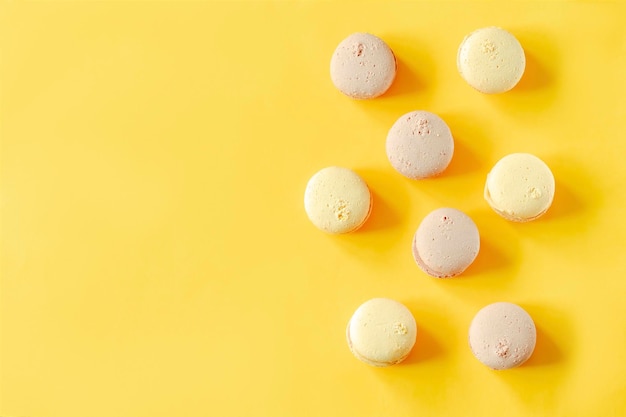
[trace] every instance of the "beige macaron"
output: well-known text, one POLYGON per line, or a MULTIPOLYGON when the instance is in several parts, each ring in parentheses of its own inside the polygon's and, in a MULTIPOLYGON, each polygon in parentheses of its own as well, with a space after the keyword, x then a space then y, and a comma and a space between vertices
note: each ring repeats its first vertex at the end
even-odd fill
POLYGON ((439 208, 428 214, 421 222, 414 236, 412 248, 413 256, 418 266, 426 273, 431 276, 441 278, 457 276, 462 273, 473 263, 477 256, 480 248, 480 238, 478 228, 472 219, 466 214, 454 208, 439 208))
POLYGON ((447 168, 452 158, 454 150, 454 141, 450 130, 445 121, 435 114, 425 111, 413 111, 400 117, 393 125, 388 133, 386 143, 386 150, 389 161, 396 171, 410 179, 421 179, 439 175, 447 168))
POLYGON ((305 210, 310 221, 318 228, 328 233, 337 234, 346 233, 354 231, 363 225, 369 216, 372 205, 372 198, 369 188, 363 179, 352 170, 341 167, 328 167, 319 171, 310 178, 305 189, 304 202, 305 210))
POLYGON ((356 358, 369 365, 380 367, 389 366, 402 362, 409 354, 415 344, 417 332, 417 327, 414 317, 406 306, 395 300, 384 298, 374 298, 364 303, 358 307, 349 322, 346 331, 347 342, 351 351, 356 358))
POLYGON ((480 362, 493 369, 499 370, 512 368, 520 365, 530 358, 536 345, 536 328, 534 322, 529 314, 519 306, 508 302, 497 302, 481 309, 475 316, 471 323, 469 330, 469 342, 472 353, 480 362))
POLYGON ((552 204, 555 192, 555 179, 547 164, 534 155, 526 153, 514 153, 504 157, 496 163, 487 176, 484 192, 484 198, 496 213, 508 220, 518 222, 526 222, 536 219, 544 214, 552 204))
POLYGON ((369 33, 354 33, 343 40, 337 47, 332 56, 330 64, 330 71, 331 79, 336 88, 349 97, 357 99, 369 99, 377 97, 385 93, 390 87, 395 79, 397 66, 394 54, 388 45, 381 39, 369 33))
POLYGON ((510 32, 498 27, 487 27, 476 30, 465 37, 458 50, 457 61, 458 70, 463 79, 471 86, 480 92, 489 94, 506 92, 512 89, 520 80, 525 70, 526 60, 524 51, 519 41, 510 32))

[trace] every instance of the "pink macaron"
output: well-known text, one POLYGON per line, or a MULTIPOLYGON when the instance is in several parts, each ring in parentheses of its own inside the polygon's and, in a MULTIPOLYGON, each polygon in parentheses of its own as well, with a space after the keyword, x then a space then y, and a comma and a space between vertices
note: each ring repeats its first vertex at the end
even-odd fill
POLYGON ((533 320, 529 314, 518 305, 506 302, 497 302, 482 308, 475 316, 471 323, 469 330, 469 343, 473 354, 481 363, 495 370, 509 369, 521 365, 531 357, 536 345, 536 328, 533 320))
POLYGON ((391 49, 380 37, 367 33, 353 33, 342 41, 337 47, 332 56, 330 64, 330 71, 331 79, 336 88, 349 97, 356 99, 372 99, 384 94, 391 86, 396 76, 397 65, 395 56, 391 49))
POLYGON ((394 169, 404 176, 411 179, 421 179, 438 175, 446 169, 451 161, 454 150, 454 143, 451 131, 443 119, 432 113, 425 111, 413 111, 402 116, 397 120, 388 132, 386 143, 386 150, 388 158, 394 169))
POLYGON ((480 239, 477 226, 468 215, 454 208, 440 208, 431 212, 423 219, 416 232, 413 241, 413 256, 418 266, 429 275, 440 278, 457 276, 463 272, 470 266, 477 256, 480 248, 480 239))

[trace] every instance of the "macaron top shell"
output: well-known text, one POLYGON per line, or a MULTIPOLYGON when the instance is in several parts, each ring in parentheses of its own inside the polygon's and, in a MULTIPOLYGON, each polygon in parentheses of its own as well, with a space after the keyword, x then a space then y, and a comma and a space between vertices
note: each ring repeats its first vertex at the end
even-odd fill
POLYGON ((494 165, 487 177, 484 193, 484 197, 490 206, 500 215, 511 221, 523 222, 533 220, 544 214, 552 204, 555 191, 555 179, 549 167, 540 159, 532 154, 522 153, 514 153, 504 157, 494 165))
POLYGON ((354 33, 349 36, 338 45, 332 56, 330 66, 330 73, 333 84, 344 94, 355 99, 369 99, 377 97, 386 92, 392 84, 396 75, 396 61, 393 52, 383 40, 371 34, 365 33, 354 33))
POLYGON ((305 210, 309 218, 314 225, 325 232, 336 234, 351 232, 357 229, 366 221, 370 214, 372 199, 368 186, 362 178, 350 169, 339 167, 327 167, 314 174, 307 184, 304 197, 305 210))
POLYGON ((445 121, 435 114, 425 111, 412 111, 400 117, 389 130, 386 142, 386 152, 391 165, 401 174, 410 179, 421 179, 437 175, 444 171, 451 161, 454 150, 454 141, 450 130, 445 121))
POLYGON ((522 364, 532 355, 536 344, 536 328, 534 322, 528 313, 518 305, 505 302, 498 302, 485 307, 477 313, 471 323, 469 331, 469 342, 471 350, 478 360, 489 367, 497 370, 513 368, 522 364))
POLYGON ((480 238, 477 226, 469 216, 455 208, 440 208, 429 213, 422 221, 415 234, 413 242, 413 255, 416 262, 423 271, 432 276, 441 278, 459 275, 469 267, 477 256, 480 248, 480 238))
POLYGON ((360 360, 372 366, 389 366, 400 362, 407 357, 415 344, 417 332, 417 326, 414 318, 410 311, 400 302, 385 298, 374 298, 364 303, 356 310, 347 326, 346 334, 349 346, 354 355, 360 360))
POLYGON ((503 29, 496 27, 487 27, 475 31, 465 37, 460 46, 457 57, 457 66, 460 74, 471 86, 481 92, 490 94, 506 92, 514 87, 519 81, 524 73, 526 61, 523 48, 515 36, 503 29))

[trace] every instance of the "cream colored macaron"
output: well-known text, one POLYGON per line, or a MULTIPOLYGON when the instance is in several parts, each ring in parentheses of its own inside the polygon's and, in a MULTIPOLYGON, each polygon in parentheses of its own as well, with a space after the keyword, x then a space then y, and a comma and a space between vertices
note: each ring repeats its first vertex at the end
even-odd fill
POLYGON ((508 302, 498 302, 482 308, 475 316, 471 323, 469 330, 469 343, 473 354, 480 362, 493 369, 499 370, 512 368, 520 365, 530 358, 536 345, 536 328, 534 322, 529 314, 519 306, 508 302))
POLYGON ((402 362, 409 354, 415 344, 417 332, 417 326, 414 318, 408 308, 398 301, 385 298, 374 298, 362 304, 355 312, 349 322, 346 331, 347 341, 350 349, 356 358, 369 365, 381 367, 393 365, 402 362))
POLYGON ((481 92, 491 94, 509 91, 519 82, 524 72, 526 63, 524 51, 518 40, 510 33, 503 29, 496 27, 487 27, 475 31, 466 36, 459 48, 457 58, 457 66, 461 75, 469 85, 481 92))
POLYGON ((355 230, 362 226, 369 216, 372 204, 372 196, 366 183, 361 177, 350 169, 339 167, 327 167, 314 174, 308 182, 305 192, 304 199, 305 210, 309 218, 314 225, 325 232, 336 234, 347 233, 355 230))
POLYGON ((493 210, 508 220, 518 222, 524 222, 533 220, 543 215, 549 208, 553 201, 555 190, 555 179, 549 167, 540 159, 532 154, 524 153, 515 153, 506 156, 496 163, 487 176, 484 192, 484 197, 493 210))
POLYGON ((385 93, 390 87, 395 79, 397 66, 394 54, 388 45, 381 39, 371 34, 365 33, 354 33, 349 36, 338 45, 332 56, 330 64, 330 71, 331 79, 336 88, 349 97, 357 99, 369 99, 377 97, 385 93))

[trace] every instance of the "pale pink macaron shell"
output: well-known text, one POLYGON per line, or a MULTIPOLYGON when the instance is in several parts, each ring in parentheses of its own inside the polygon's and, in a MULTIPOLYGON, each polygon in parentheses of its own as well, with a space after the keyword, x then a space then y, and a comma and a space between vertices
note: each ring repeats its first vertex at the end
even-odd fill
POLYGON ((381 39, 374 35, 367 33, 353 33, 343 40, 334 51, 330 64, 330 71, 331 79, 336 88, 349 97, 357 99, 371 99, 382 95, 391 87, 396 75, 397 63, 391 48, 381 39))
POLYGON ((504 302, 498 302, 486 306, 477 313, 471 323, 469 330, 469 343, 473 354, 480 362, 493 369, 498 370, 509 369, 521 365, 531 357, 536 345, 536 327, 530 315, 522 308, 515 304, 504 302))
POLYGON ((418 266, 429 275, 440 278, 457 276, 465 271, 473 262, 477 256, 480 248, 480 238, 477 226, 469 216, 455 208, 441 208, 433 211, 424 218, 416 231, 413 241, 413 256, 418 266))
POLYGON ((445 121, 435 114, 425 111, 413 111, 402 116, 397 120, 388 132, 386 143, 386 151, 389 160, 394 169, 404 176, 411 179, 421 179, 435 176, 443 172, 450 164, 454 151, 454 141, 450 130, 445 121))

